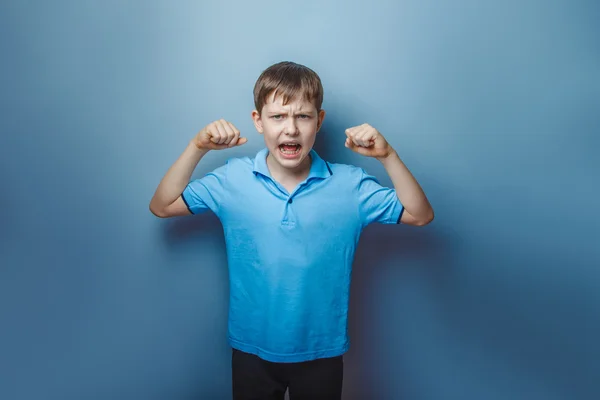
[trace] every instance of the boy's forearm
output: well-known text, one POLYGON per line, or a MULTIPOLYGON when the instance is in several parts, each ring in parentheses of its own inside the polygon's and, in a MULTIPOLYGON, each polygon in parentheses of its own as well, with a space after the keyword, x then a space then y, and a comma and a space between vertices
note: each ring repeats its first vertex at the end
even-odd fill
POLYGON ((400 201, 408 213, 419 220, 430 221, 433 217, 433 210, 425 194, 417 181, 395 151, 393 151, 390 155, 380 160, 391 179, 400 201))
POLYGON ((192 174, 197 165, 202 158, 209 151, 204 149, 200 149, 191 142, 166 173, 159 184, 151 201, 150 208, 161 209, 173 203, 181 194, 189 182, 192 174))

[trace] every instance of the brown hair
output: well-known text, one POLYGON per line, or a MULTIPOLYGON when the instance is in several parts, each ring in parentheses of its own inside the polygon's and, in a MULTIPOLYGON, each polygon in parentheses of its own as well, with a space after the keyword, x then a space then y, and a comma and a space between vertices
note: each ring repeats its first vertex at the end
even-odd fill
POLYGON ((254 101, 256 109, 260 114, 268 96, 272 93, 283 96, 283 104, 287 104, 290 100, 295 99, 298 95, 302 96, 305 100, 313 102, 317 110, 320 112, 323 100, 323 89, 321 81, 316 72, 305 66, 293 62, 285 61, 273 65, 263 71, 256 82, 254 89, 254 101))

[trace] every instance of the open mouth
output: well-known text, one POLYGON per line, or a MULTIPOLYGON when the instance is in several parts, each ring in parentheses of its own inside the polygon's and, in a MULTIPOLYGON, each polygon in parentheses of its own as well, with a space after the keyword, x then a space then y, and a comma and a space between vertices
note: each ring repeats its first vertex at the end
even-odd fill
POLYGON ((289 156, 293 156, 299 154, 301 150, 301 146, 298 144, 284 144, 286 143, 279 145, 279 150, 285 155, 289 156))

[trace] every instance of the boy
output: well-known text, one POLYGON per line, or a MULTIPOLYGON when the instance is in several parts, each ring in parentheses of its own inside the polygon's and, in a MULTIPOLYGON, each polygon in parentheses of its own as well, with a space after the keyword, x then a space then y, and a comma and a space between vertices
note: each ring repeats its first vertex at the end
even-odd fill
POLYGON ((287 388, 291 400, 318 399, 341 399, 343 368, 342 355, 348 350, 347 315, 351 270, 355 248, 364 227, 371 223, 401 223, 419 226, 427 224, 433 219, 433 211, 422 189, 394 150, 376 129, 366 124, 346 130, 346 147, 362 155, 376 158, 383 164, 393 183, 394 189, 383 187, 360 167, 325 162, 312 148, 325 116, 322 84, 317 74, 305 66, 290 62, 281 62, 266 69, 257 80, 254 90, 255 109, 251 114, 257 131, 263 135, 266 147, 254 157, 233 158, 203 177, 189 182, 193 171, 207 151, 231 148, 248 142, 232 124, 224 120, 213 121, 200 131, 163 177, 150 203, 151 212, 161 218, 202 213, 211 209, 221 220, 226 240, 230 285, 228 337, 232 350, 233 399, 283 399, 287 388))

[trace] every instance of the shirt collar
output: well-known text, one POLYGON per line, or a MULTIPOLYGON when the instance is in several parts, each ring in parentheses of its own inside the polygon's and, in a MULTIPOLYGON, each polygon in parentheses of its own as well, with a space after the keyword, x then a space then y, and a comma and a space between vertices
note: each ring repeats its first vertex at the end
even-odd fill
MULTIPOLYGON (((311 160, 311 166, 307 180, 311 178, 326 178, 332 175, 332 171, 327 162, 322 159, 313 148, 310 152, 311 160)), ((271 178, 271 175, 268 168, 266 160, 269 152, 266 147, 258 152, 254 160, 253 172, 261 174, 271 178)))

